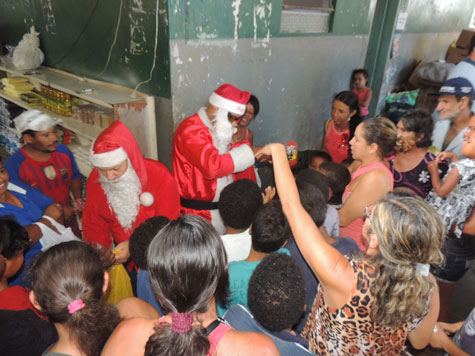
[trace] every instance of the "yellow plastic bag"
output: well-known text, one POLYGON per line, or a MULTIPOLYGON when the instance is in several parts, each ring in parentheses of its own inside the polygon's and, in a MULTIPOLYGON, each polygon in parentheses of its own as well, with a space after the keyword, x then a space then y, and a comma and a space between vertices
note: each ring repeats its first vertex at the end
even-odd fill
POLYGON ((116 304, 121 300, 125 298, 133 296, 133 292, 131 283, 130 278, 127 272, 122 264, 117 264, 112 267, 109 271, 109 292, 106 300, 108 304, 116 304))

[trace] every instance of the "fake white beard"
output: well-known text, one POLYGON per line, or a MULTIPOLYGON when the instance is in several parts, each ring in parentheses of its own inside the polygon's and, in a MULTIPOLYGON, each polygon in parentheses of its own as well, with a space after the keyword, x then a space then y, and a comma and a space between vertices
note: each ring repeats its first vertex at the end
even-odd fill
POLYGON ((232 137, 236 130, 229 121, 228 116, 228 112, 224 109, 219 108, 216 112, 215 120, 213 122, 215 133, 218 141, 216 145, 220 154, 227 152, 231 143, 232 137))
POLYGON ((106 196, 110 207, 114 213, 115 213, 120 224, 125 230, 130 230, 135 220, 140 208, 140 194, 142 189, 140 180, 139 179, 129 160, 127 171, 120 177, 114 180, 110 181, 100 173, 99 181, 101 184, 106 196))

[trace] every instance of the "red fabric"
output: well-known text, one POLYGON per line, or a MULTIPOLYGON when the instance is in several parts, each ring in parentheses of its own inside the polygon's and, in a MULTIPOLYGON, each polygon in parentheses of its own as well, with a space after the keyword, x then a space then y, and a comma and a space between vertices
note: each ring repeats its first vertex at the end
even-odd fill
POLYGON ((29 299, 29 292, 24 288, 20 286, 13 286, 15 287, 10 287, 0 292, 0 309, 13 310, 21 310, 32 309, 40 318, 46 319, 44 315, 40 314, 33 306, 29 299))
POLYGON ((214 91, 216 94, 224 98, 232 101, 242 105, 246 105, 249 100, 250 94, 250 93, 246 91, 242 91, 239 89, 230 84, 223 84, 214 91))
MULTIPOLYGON (((358 245, 361 251, 366 251, 368 247, 366 239, 362 236, 362 231, 364 223, 363 217, 360 217, 355 220, 345 227, 340 227, 340 237, 349 237, 353 239, 358 245)), ((391 188, 394 184, 393 174, 383 163, 377 162, 367 166, 359 168, 352 174, 352 178, 349 184, 347 185, 343 194, 343 204, 348 198, 352 192, 349 188, 353 181, 362 175, 376 168, 383 168, 387 171, 389 176, 391 180, 391 188)))
POLYGON ((96 139, 92 149, 93 153, 102 153, 109 152, 121 147, 125 150, 141 182, 143 187, 147 187, 148 179, 148 174, 145 166, 144 159, 135 138, 128 128, 120 121, 116 120, 113 124, 103 131, 96 139))
MULTIPOLYGON (((242 179, 248 179, 252 180, 257 183, 257 179, 255 170, 254 166, 250 166, 250 167, 241 172, 233 173, 233 180, 236 181, 242 179)), ((231 147, 231 149, 235 147, 239 146, 242 144, 246 144, 252 147, 252 146, 248 140, 248 131, 246 127, 246 140, 248 141, 242 141, 237 143, 231 147)))
MULTIPOLYGON (((357 96, 359 100, 359 102, 361 102, 365 100, 369 90, 369 88, 367 88, 361 92, 357 92, 359 91, 355 88, 353 88, 353 94, 354 92, 357 96)), ((367 106, 359 106, 360 112, 360 116, 365 116, 369 114, 369 107, 367 106)))
MULTIPOLYGON (((234 163, 230 153, 220 154, 218 150, 214 145, 212 137, 208 128, 197 113, 182 122, 178 127, 175 133, 173 143, 173 172, 178 186, 178 190, 181 197, 189 199, 203 200, 211 202, 216 197, 217 183, 218 178, 227 176, 232 174, 234 170, 234 163)), ((211 221, 211 216, 209 210, 196 210, 181 208, 182 214, 194 214, 211 221)))
POLYGON ((128 240, 133 230, 150 217, 163 215, 171 219, 175 219, 179 216, 180 210, 180 206, 179 197, 175 181, 166 167, 159 162, 149 159, 145 159, 140 156, 146 176, 153 177, 153 180, 149 186, 142 184, 142 192, 149 192, 154 196, 154 201, 152 205, 148 207, 141 205, 135 221, 130 231, 126 231, 119 223, 114 212, 109 207, 106 196, 98 179, 99 175, 98 169, 93 170, 88 178, 86 190, 86 204, 83 213, 83 236, 85 241, 89 241, 100 244, 109 249, 113 238, 116 244, 128 240))
POLYGON ((18 170, 18 174, 21 180, 26 183, 39 190, 46 195, 50 197, 56 202, 65 205, 69 205, 70 193, 70 189, 72 181, 73 172, 71 158, 65 153, 56 151, 51 153, 51 157, 46 161, 42 162, 34 160, 25 152, 24 147, 19 149, 26 159, 21 164, 18 170), (53 180, 49 180, 45 175, 44 170, 47 166, 52 166, 56 172, 56 176, 53 180))
POLYGON ((349 146, 349 142, 350 130, 348 129, 342 132, 337 131, 332 120, 326 136, 325 144, 325 148, 328 153, 332 158, 333 161, 339 163, 348 158, 349 158, 349 152, 348 150, 349 146))

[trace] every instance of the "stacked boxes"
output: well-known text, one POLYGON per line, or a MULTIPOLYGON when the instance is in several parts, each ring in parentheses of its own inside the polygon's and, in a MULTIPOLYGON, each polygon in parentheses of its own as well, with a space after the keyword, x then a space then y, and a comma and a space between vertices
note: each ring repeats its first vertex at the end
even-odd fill
POLYGON ((468 54, 471 41, 473 36, 475 36, 475 31, 466 29, 462 30, 456 43, 450 46, 447 53, 446 60, 447 62, 456 64, 463 60, 468 54))

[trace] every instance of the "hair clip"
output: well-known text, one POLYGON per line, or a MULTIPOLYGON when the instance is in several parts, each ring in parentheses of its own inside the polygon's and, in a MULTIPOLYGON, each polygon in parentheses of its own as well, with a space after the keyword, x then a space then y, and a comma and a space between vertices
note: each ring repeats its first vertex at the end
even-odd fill
POLYGON ((172 320, 171 327, 174 332, 179 333, 185 333, 191 330, 193 321, 193 314, 191 313, 171 313, 172 320))
POLYGON ((69 303, 67 307, 70 314, 72 314, 86 306, 82 299, 78 299, 69 303))
POLYGON ((415 271, 416 273, 426 277, 429 276, 430 266, 431 265, 427 264, 416 263, 415 271))

